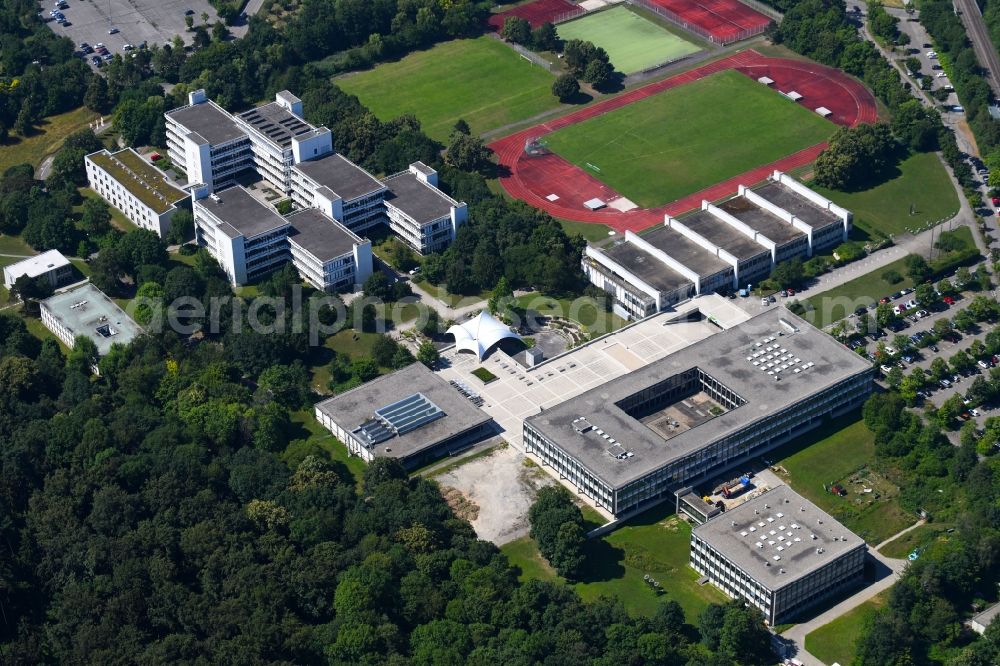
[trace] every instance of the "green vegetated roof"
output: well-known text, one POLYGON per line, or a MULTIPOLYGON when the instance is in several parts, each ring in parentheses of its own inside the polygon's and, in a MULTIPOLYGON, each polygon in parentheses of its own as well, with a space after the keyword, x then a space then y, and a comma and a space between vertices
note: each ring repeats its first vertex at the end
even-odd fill
POLYGON ((147 162, 131 149, 126 149, 113 153, 98 153, 90 155, 91 160, 106 171, 143 203, 151 208, 159 214, 168 211, 172 205, 188 196, 185 192, 167 182, 165 174, 147 162))

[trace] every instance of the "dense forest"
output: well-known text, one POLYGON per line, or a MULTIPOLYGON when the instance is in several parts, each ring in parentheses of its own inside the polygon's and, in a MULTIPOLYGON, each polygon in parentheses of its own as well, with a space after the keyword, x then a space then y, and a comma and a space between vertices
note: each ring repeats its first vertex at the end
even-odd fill
POLYGON ((70 663, 117 664, 133 663, 464 664, 685 664, 700 665, 769 663, 769 636, 758 613, 739 604, 709 607, 701 618, 685 618, 676 602, 663 602, 652 617, 629 617, 616 599, 584 604, 566 585, 537 582, 521 583, 497 547, 477 539, 469 524, 454 517, 434 482, 408 476, 393 460, 379 460, 358 480, 319 449, 287 453, 288 409, 299 405, 307 392, 302 375, 281 371, 295 353, 296 340, 238 340, 249 333, 233 332, 228 343, 192 345, 173 334, 145 337, 101 360, 101 377, 89 375, 90 352, 81 344, 65 358, 54 341, 38 342, 16 316, 0 315, 0 545, 0 662, 11 664, 70 663))

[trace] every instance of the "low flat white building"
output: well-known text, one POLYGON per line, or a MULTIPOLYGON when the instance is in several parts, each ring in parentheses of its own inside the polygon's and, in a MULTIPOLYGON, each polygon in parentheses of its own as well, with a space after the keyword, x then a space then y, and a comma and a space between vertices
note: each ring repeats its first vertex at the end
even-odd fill
POLYGON ((43 253, 4 267, 3 273, 5 285, 9 290, 20 277, 25 276, 32 278, 46 278, 51 287, 56 288, 66 283, 73 276, 73 267, 67 258, 56 250, 50 250, 43 253))
POLYGON ((408 170, 386 178, 384 182, 389 191, 385 198, 385 212, 388 218, 390 229, 413 249, 421 255, 442 251, 450 245, 457 233, 457 229, 468 220, 468 206, 463 202, 457 202, 438 188, 438 173, 420 161, 410 165, 408 170))
MULTIPOLYGON (((242 285, 257 279, 276 269, 291 259, 287 239, 291 224, 272 207, 260 201, 242 187, 237 186, 223 191, 196 199, 193 205, 196 237, 198 244, 205 248, 215 257, 233 285, 242 285)), ((208 194, 203 190, 198 194, 208 194)))
POLYGON ((169 229, 171 220, 178 211, 185 208, 190 198, 188 193, 170 183, 166 175, 143 158, 130 147, 113 153, 105 149, 90 154, 85 157, 85 166, 90 187, 108 203, 120 211, 138 227, 152 231, 162 238, 169 229))
POLYGON ((292 261, 301 276, 317 289, 329 292, 343 292, 358 289, 371 274, 373 268, 371 242, 358 236, 336 221, 322 214, 319 210, 310 208, 294 213, 287 218, 292 225, 288 239, 292 261))
MULTIPOLYGON (((105 356, 114 344, 127 345, 142 333, 142 328, 115 303, 90 282, 52 296, 40 303, 41 322, 66 346, 72 348, 77 337, 87 337, 95 343, 99 356, 105 356)), ((94 373, 98 372, 97 367, 93 367, 94 373)))
POLYGON ((867 548, 865 542, 823 511, 785 485, 773 489, 711 519, 692 530, 690 565, 730 597, 743 599, 760 610, 771 627, 798 617, 803 611, 862 581, 867 548))

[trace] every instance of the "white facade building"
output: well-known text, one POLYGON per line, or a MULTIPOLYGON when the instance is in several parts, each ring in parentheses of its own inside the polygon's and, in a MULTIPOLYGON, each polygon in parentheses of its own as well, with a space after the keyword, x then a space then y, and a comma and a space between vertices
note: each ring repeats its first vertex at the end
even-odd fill
POLYGON ((296 164, 292 169, 291 177, 293 202, 300 208, 317 208, 355 233, 364 233, 385 222, 385 210, 384 203, 387 187, 364 169, 356 165, 338 153, 329 152, 318 157, 296 164))
POLYGON ((371 242, 358 236, 336 221, 322 214, 319 210, 310 208, 294 213, 286 218, 292 224, 288 240, 292 261, 302 277, 317 289, 329 292, 352 291, 361 287, 373 270, 371 242))
POLYGON ((438 188, 438 176, 436 171, 419 162, 410 165, 408 170, 386 178, 384 182, 389 191, 385 199, 385 211, 389 221, 390 229, 420 255, 443 251, 455 238, 458 228, 468 220, 468 206, 463 202, 457 202, 438 188))
POLYGON ((207 98, 204 90, 197 90, 188 94, 189 104, 165 113, 168 155, 172 162, 186 171, 189 184, 205 184, 212 191, 234 183, 236 175, 254 167, 253 154, 249 137, 229 113, 207 98))
POLYGON ((234 187, 222 192, 195 199, 193 207, 197 243, 204 247, 215 257, 233 285, 242 285, 257 279, 276 269, 291 259, 287 239, 290 228, 290 222, 271 207, 261 202, 242 187, 234 187))
POLYGON ((73 267, 67 258, 56 250, 50 250, 43 253, 4 267, 3 273, 5 285, 9 290, 20 277, 25 276, 32 278, 46 278, 51 287, 56 288, 66 283, 73 276, 73 267))
POLYGON ((90 187, 137 226, 154 232, 163 238, 169 229, 171 220, 178 211, 186 207, 190 198, 189 194, 170 183, 164 173, 145 160, 130 147, 113 153, 105 149, 85 156, 85 166, 90 187))

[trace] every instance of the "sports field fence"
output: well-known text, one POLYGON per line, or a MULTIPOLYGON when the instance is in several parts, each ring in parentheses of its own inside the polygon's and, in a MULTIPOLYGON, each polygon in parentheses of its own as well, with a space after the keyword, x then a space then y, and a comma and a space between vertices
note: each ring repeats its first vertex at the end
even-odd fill
POLYGON ((553 17, 552 22, 555 25, 566 22, 581 16, 587 13, 587 10, 579 6, 575 9, 566 11, 556 15, 553 17))
POLYGON ((649 0, 626 0, 631 4, 645 9, 652 12, 684 29, 697 35, 710 42, 724 46, 733 43, 751 38, 765 32, 769 26, 765 25, 741 30, 723 37, 718 36, 705 29, 686 20, 676 13, 649 0))
POLYGON ((759 0, 738 0, 742 3, 769 17, 777 23, 781 22, 783 18, 783 14, 773 7, 759 0))

